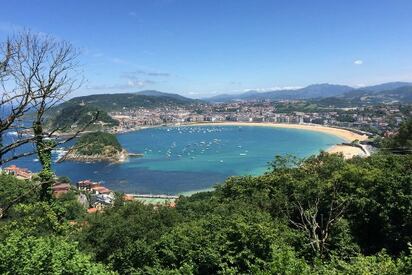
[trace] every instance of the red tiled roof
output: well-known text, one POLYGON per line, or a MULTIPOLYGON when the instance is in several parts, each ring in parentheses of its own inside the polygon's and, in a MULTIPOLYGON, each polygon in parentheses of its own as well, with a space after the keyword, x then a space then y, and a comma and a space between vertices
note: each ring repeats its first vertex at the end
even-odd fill
POLYGON ((11 166, 5 168, 4 170, 10 173, 12 173, 16 176, 19 176, 27 179, 31 178, 32 174, 28 169, 24 168, 20 168, 15 165, 11 165, 11 166))
POLYGON ((11 165, 11 166, 5 168, 4 170, 9 171, 15 171, 19 169, 21 168, 19 168, 15 165, 11 165))
POLYGON ((90 180, 82 180, 84 181, 79 181, 78 184, 80 187, 84 187, 89 186, 94 183, 90 180))
POLYGON ((92 187, 91 189, 97 192, 102 193, 110 193, 111 191, 111 190, 105 187, 99 186, 95 187, 92 187))

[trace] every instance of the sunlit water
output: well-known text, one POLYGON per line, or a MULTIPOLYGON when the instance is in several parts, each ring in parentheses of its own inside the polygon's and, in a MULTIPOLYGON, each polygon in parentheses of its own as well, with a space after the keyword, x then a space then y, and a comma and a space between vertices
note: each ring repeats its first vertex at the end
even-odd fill
MULTIPOLYGON (((135 132, 118 135, 119 142, 130 152, 144 153, 144 158, 132 158, 122 164, 65 162, 53 165, 58 175, 66 175, 74 181, 85 179, 101 181, 109 188, 119 191, 138 193, 159 193, 176 194, 195 190, 206 189, 224 181, 228 176, 237 175, 256 175, 264 173, 267 169, 268 163, 274 159, 275 155, 293 154, 299 157, 307 157, 344 140, 337 137, 322 133, 304 130, 263 127, 213 126, 188 126, 184 127, 167 127, 147 129, 135 132)), ((35 171, 39 171, 39 164, 34 157, 19 160, 14 163, 35 171)))

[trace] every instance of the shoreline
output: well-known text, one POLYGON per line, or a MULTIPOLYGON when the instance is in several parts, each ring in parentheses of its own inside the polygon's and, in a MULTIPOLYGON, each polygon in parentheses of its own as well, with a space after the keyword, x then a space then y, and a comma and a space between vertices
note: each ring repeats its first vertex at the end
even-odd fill
POLYGON ((144 155, 142 154, 134 153, 130 153, 124 149, 123 150, 116 154, 111 156, 101 155, 81 155, 74 153, 69 152, 57 160, 57 162, 60 162, 65 160, 69 161, 84 162, 88 163, 89 162, 93 163, 98 162, 120 163, 122 163, 126 161, 130 158, 142 157, 144 155))
MULTIPOLYGON (((132 129, 115 133, 113 134, 123 134, 152 128, 171 127, 210 126, 234 126, 257 127, 266 127, 279 128, 294 129, 318 132, 336 136, 342 139, 346 142, 349 143, 355 140, 363 141, 369 138, 366 134, 362 135, 351 130, 320 125, 308 124, 290 124, 261 122, 197 122, 195 123, 188 123, 165 125, 160 125, 144 126, 138 129, 132 129)), ((346 160, 355 156, 368 156, 369 152, 363 150, 358 147, 345 144, 335 144, 324 151, 330 153, 341 153, 346 160)), ((187 191, 179 193, 177 195, 189 196, 201 192, 213 191, 215 188, 207 188, 205 189, 200 189, 187 191)), ((155 203, 160 203, 161 199, 157 199, 155 203)))
MULTIPOLYGON (((362 141, 368 139, 368 137, 366 134, 362 135, 346 129, 310 124, 293 124, 271 123, 266 122, 261 123, 257 122, 208 122, 206 123, 200 123, 186 124, 181 126, 193 125, 191 126, 203 126, 201 125, 210 126, 252 126, 265 127, 282 128, 303 130, 319 132, 336 136, 350 143, 356 140, 362 141)), ((358 147, 342 144, 335 144, 328 148, 325 152, 332 153, 341 153, 345 159, 349 159, 358 156, 364 157, 369 155, 369 152, 366 151, 366 153, 358 147)))
MULTIPOLYGON (((355 140, 362 141, 368 139, 368 135, 362 135, 346 129, 337 128, 319 125, 307 124, 292 124, 270 123, 248 122, 203 122, 198 123, 188 123, 177 125, 159 125, 146 127, 135 131, 137 131, 149 128, 170 127, 204 126, 247 126, 251 127, 255 126, 264 127, 283 128, 296 129, 319 132, 336 136, 341 138, 349 143, 355 140)), ((336 144, 328 148, 325 152, 332 153, 341 153, 346 160, 356 156, 360 156, 364 157, 369 156, 369 152, 362 146, 363 150, 358 147, 345 144, 336 144)), ((197 193, 213 191, 213 187, 210 188, 198 189, 178 193, 177 195, 190 196, 197 193)))
MULTIPOLYGON (((344 142, 349 143, 357 140, 361 141, 369 139, 365 133, 363 135, 349 129, 338 128, 330 126, 326 126, 314 124, 291 124, 281 123, 259 122, 195 122, 193 123, 188 123, 165 125, 159 125, 145 126, 138 129, 133 129, 116 133, 117 134, 123 134, 152 128, 169 127, 205 126, 234 126, 257 127, 266 127, 281 128, 301 130, 319 132, 336 136, 344 140, 344 142)), ((335 144, 324 150, 329 153, 342 153, 345 159, 349 159, 356 156, 369 156, 370 152, 365 152, 358 147, 342 144, 335 144)))
MULTIPOLYGON (((132 132, 135 132, 146 129, 166 127, 175 127, 198 126, 239 126, 260 127, 264 127, 283 128, 305 130, 319 132, 321 132, 339 137, 345 140, 345 142, 351 142, 355 140, 363 141, 369 138, 366 134, 362 135, 348 129, 339 128, 330 126, 326 126, 314 124, 293 124, 281 123, 259 122, 228 122, 196 122, 190 123, 168 124, 156 125, 144 126, 137 128, 133 129, 129 129, 121 131, 109 131, 110 133, 115 134, 124 134, 132 132)), ((70 136, 74 134, 70 133, 55 133, 55 136, 60 137, 70 136)), ((79 136, 84 134, 93 131, 85 131, 80 133, 79 132, 79 136)))
POLYGON ((255 122, 208 122, 204 123, 182 124, 181 126, 233 126, 252 126, 264 127, 283 128, 305 130, 325 133, 339 137, 343 139, 347 142, 351 142, 355 140, 362 141, 368 139, 368 135, 362 135, 346 129, 332 127, 312 124, 290 124, 262 122, 263 123, 255 122))

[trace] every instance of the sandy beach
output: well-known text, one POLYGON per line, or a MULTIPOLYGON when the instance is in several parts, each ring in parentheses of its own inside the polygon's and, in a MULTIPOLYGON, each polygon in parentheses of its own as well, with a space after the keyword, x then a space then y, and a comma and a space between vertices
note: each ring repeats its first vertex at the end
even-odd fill
MULTIPOLYGON (((193 125, 230 126, 255 126, 264 127, 287 128, 321 132, 337 136, 343 139, 347 142, 351 142, 357 140, 362 141, 368 139, 368 135, 363 135, 344 129, 323 126, 319 125, 299 124, 287 124, 271 123, 237 122, 219 122, 215 123, 202 123, 190 124, 193 125)), ((342 153, 346 159, 351 158, 355 156, 365 156, 365 154, 360 148, 347 145, 334 145, 327 150, 327 152, 332 153, 342 153)))
POLYGON ((367 154, 359 148, 357 147, 346 145, 334 145, 327 150, 328 153, 342 153, 345 159, 349 159, 355 156, 367 156, 367 154))

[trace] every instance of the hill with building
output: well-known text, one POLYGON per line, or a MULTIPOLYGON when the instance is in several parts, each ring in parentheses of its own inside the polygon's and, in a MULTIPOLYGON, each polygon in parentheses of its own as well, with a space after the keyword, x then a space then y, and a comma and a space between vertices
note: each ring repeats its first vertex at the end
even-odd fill
POLYGON ((64 107, 68 104, 75 105, 81 104, 87 106, 92 106, 107 112, 119 111, 127 109, 146 108, 169 107, 178 107, 197 104, 201 103, 201 101, 184 97, 176 94, 172 94, 155 91, 143 91, 136 93, 123 93, 103 94, 99 94, 77 97, 71 99, 61 105, 60 108, 64 107))
POLYGON ((82 129, 90 131, 97 131, 102 130, 109 129, 115 126, 119 125, 119 122, 108 115, 106 111, 92 105, 78 104, 68 103, 64 103, 59 107, 51 111, 48 115, 47 128, 52 129, 58 129, 59 132, 73 132, 82 129))

